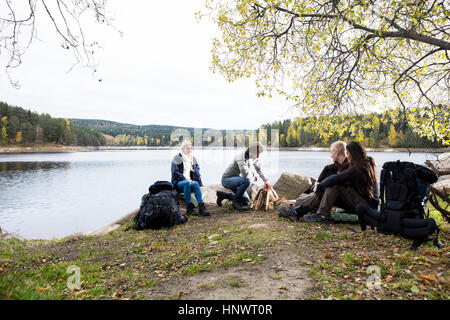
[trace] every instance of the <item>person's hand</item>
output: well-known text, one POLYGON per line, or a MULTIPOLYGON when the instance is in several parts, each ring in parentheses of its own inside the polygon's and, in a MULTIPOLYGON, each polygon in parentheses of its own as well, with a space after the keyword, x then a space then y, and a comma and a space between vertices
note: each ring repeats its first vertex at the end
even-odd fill
POLYGON ((264 187, 269 190, 272 189, 272 185, 267 181, 265 182, 264 183, 264 187))
POLYGON ((314 193, 315 192, 317 191, 317 187, 319 183, 317 182, 315 182, 313 189, 314 193))

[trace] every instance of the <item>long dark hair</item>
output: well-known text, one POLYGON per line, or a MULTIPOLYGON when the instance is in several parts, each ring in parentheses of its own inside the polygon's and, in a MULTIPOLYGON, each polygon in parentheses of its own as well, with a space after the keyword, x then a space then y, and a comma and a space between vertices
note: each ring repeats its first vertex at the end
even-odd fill
POLYGON ((373 158, 367 156, 365 148, 358 142, 353 141, 346 145, 346 150, 351 156, 350 167, 346 170, 350 173, 355 174, 355 182, 357 189, 361 195, 372 198, 374 196, 375 188, 375 183, 377 183, 376 168, 375 162, 373 158))

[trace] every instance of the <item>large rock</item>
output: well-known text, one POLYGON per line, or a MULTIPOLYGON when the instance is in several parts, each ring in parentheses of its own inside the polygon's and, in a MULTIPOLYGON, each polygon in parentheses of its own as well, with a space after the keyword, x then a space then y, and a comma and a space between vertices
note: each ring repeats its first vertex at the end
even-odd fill
POLYGON ((438 176, 446 175, 450 174, 450 152, 446 152, 448 153, 441 154, 436 160, 426 160, 426 163, 432 170, 438 174, 438 176))
MULTIPOLYGON (((224 191, 227 192, 231 192, 231 190, 225 188, 220 184, 214 184, 216 185, 212 185, 204 186, 206 193, 204 196, 203 200, 205 204, 216 204, 217 196, 216 194, 218 190, 224 191)), ((259 188, 257 184, 253 184, 248 188, 247 192, 251 200, 254 196, 255 196, 258 189, 259 188)))
POLYGON ((434 184, 433 183, 433 187, 442 193, 448 196, 450 195, 450 180, 446 179, 448 180, 443 180, 438 182, 434 184))
POLYGON ((220 184, 215 184, 217 185, 212 185, 204 186, 205 190, 206 188, 206 193, 204 196, 203 200, 205 204, 215 204, 217 199, 217 197, 216 192, 219 190, 227 192, 229 192, 230 191, 226 189, 220 184))
POLYGON ((296 199, 303 193, 311 188, 314 184, 316 180, 309 176, 303 174, 299 174, 288 172, 284 172, 273 186, 275 190, 280 198, 292 199, 296 199))

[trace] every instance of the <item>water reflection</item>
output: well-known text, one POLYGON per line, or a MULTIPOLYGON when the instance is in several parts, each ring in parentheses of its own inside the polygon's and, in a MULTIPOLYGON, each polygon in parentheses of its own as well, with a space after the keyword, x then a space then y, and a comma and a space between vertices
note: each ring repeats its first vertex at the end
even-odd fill
POLYGON ((18 171, 41 170, 67 169, 69 169, 71 165, 70 162, 49 162, 43 161, 45 162, 0 162, 0 172, 18 171))

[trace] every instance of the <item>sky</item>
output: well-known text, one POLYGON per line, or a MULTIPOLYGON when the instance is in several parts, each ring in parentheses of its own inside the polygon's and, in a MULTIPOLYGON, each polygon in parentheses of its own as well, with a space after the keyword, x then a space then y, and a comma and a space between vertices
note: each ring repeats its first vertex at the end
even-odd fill
POLYGON ((256 98, 257 89, 252 79, 243 79, 230 83, 222 76, 211 71, 211 52, 213 36, 219 36, 218 30, 208 18, 196 21, 194 13, 204 9, 202 0, 145 1, 141 0, 108 0, 108 7, 114 17, 114 26, 123 33, 122 37, 114 29, 87 23, 86 33, 99 41, 102 48, 97 54, 98 70, 95 78, 90 70, 79 65, 68 72, 74 61, 72 54, 67 50, 63 50, 47 17, 41 15, 37 29, 39 40, 35 40, 24 56, 21 66, 12 73, 13 78, 20 81, 20 89, 13 88, 4 73, 0 73, 0 101, 41 113, 47 113, 54 117, 70 118, 99 119, 142 125, 156 124, 219 129, 254 129, 263 124, 296 116, 295 111, 286 100, 280 97, 268 98, 256 98))

